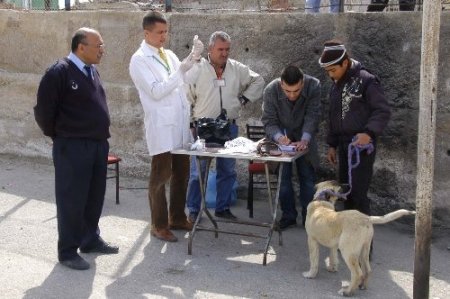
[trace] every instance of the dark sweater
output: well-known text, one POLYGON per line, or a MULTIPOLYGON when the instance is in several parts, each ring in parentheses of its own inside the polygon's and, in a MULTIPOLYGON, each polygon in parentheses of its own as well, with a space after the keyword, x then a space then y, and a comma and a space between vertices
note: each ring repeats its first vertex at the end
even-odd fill
POLYGON ((304 84, 298 99, 294 102, 289 101, 285 93, 281 87, 281 79, 278 78, 269 83, 264 90, 263 95, 263 110, 261 119, 268 137, 273 140, 277 133, 286 133, 291 141, 300 141, 305 132, 311 135, 309 150, 306 157, 314 167, 319 167, 319 159, 315 137, 317 132, 321 115, 320 88, 320 82, 317 78, 304 74, 303 84, 304 84))
POLYGON ((320 90, 320 83, 318 79, 314 77, 305 74, 303 80, 304 84, 298 99, 294 102, 289 101, 281 86, 281 79, 278 78, 269 83, 264 90, 263 95, 263 111, 261 119, 268 137, 272 140, 277 133, 284 133, 284 129, 291 141, 300 141, 304 132, 309 133, 313 139, 318 129, 321 113, 320 90))
POLYGON ((85 138, 103 140, 110 137, 109 128, 110 124, 109 113, 107 105, 105 92, 101 84, 97 71, 94 71, 94 80, 89 78, 72 62, 69 59, 65 58, 58 61, 46 71, 40 83, 37 95, 37 103, 34 109, 35 119, 45 135, 51 137, 85 138))
POLYGON ((327 143, 332 147, 337 147, 340 141, 346 142, 350 142, 357 133, 367 133, 374 139, 382 133, 390 118, 390 108, 378 78, 363 68, 358 61, 352 60, 352 65, 341 80, 333 84, 330 92, 329 123, 329 128, 327 138, 327 143))

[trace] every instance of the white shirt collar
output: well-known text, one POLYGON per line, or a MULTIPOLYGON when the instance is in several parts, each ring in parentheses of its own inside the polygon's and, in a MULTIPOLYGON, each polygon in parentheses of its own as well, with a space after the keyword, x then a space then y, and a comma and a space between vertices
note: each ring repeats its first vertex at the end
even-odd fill
MULTIPOLYGON (((66 57, 70 60, 84 73, 87 71, 84 68, 84 67, 86 64, 77 56, 73 52, 69 52, 71 53, 66 57)), ((92 69, 94 65, 90 65, 91 67, 92 69)))
POLYGON ((159 55, 158 53, 159 49, 149 44, 144 40, 143 40, 141 44, 141 45, 144 49, 144 52, 148 52, 146 53, 150 56, 154 55, 158 56, 159 55))

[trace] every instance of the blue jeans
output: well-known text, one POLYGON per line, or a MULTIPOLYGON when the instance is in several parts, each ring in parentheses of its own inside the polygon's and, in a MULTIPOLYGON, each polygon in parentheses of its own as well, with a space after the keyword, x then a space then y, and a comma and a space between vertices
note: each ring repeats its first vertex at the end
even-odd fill
MULTIPOLYGON (((216 187, 217 193, 215 210, 220 212, 230 208, 233 188, 234 183, 237 177, 235 169, 236 160, 228 158, 216 158, 216 187)), ((199 175, 194 155, 191 157, 190 174, 187 193, 187 206, 190 213, 199 213, 201 202, 201 197, 199 181, 199 175)), ((238 126, 235 124, 230 124, 231 137, 235 139, 238 135, 238 126)), ((206 164, 206 160, 201 160, 201 164, 202 178, 205 179, 206 164)))
MULTIPOLYGON (((305 12, 308 13, 319 13, 321 0, 305 0, 305 12)), ((330 0, 330 5, 329 12, 332 13, 337 13, 339 12, 340 0, 330 0)))
MULTIPOLYGON (((299 192, 300 204, 302 208, 302 215, 304 221, 306 216, 307 206, 312 200, 315 192, 315 183, 316 177, 314 168, 308 160, 303 156, 295 160, 294 164, 297 170, 299 187, 299 192)), ((282 212, 282 219, 296 220, 298 214, 296 209, 295 198, 292 181, 292 163, 284 163, 280 186, 280 204, 282 212)))

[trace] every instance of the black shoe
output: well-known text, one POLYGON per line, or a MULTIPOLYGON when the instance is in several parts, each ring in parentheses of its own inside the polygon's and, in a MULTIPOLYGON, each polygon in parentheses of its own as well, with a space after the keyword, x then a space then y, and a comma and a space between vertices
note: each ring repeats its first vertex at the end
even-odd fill
POLYGON ((188 217, 188 221, 194 224, 198 216, 198 213, 196 212, 190 212, 188 217))
POLYGON ((229 209, 227 209, 223 211, 215 211, 215 215, 216 217, 228 219, 233 220, 237 219, 237 217, 233 215, 229 209))
POLYGON ((63 265, 69 268, 76 270, 86 270, 90 268, 90 266, 88 262, 78 255, 74 257, 74 258, 61 261, 59 262, 63 265))
POLYGON ((95 244, 96 245, 80 248, 81 253, 92 253, 111 254, 117 254, 119 251, 119 247, 111 245, 103 241, 100 241, 95 244))
POLYGON ((280 230, 284 230, 292 226, 296 226, 297 224, 296 220, 295 219, 291 219, 281 218, 278 225, 280 230))

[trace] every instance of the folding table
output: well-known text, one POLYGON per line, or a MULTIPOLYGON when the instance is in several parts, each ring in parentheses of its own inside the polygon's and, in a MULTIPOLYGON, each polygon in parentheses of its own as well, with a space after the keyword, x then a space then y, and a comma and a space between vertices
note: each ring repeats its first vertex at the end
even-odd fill
POLYGON ((189 235, 188 246, 188 254, 192 255, 192 245, 193 239, 197 231, 211 231, 215 233, 215 237, 218 238, 218 232, 222 233, 262 238, 266 239, 266 244, 263 259, 263 265, 266 265, 267 259, 267 254, 273 231, 276 230, 279 234, 279 245, 282 245, 282 232, 278 228, 276 217, 279 201, 279 194, 282 171, 285 163, 293 162, 307 152, 305 151, 293 153, 284 153, 280 156, 262 156, 255 153, 233 153, 225 152, 220 148, 206 148, 205 150, 199 151, 194 151, 183 149, 179 149, 171 151, 172 154, 182 154, 191 156, 195 156, 196 165, 198 169, 201 195, 201 207, 197 218, 189 235), (269 200, 272 218, 270 223, 264 223, 252 221, 232 220, 214 218, 206 207, 206 190, 207 180, 203 178, 200 165, 202 160, 206 160, 206 171, 203 177, 207 178, 212 159, 220 157, 223 158, 230 158, 248 160, 255 160, 265 163, 265 169, 269 200), (248 232, 227 230, 219 228, 218 222, 238 224, 243 225, 264 227, 268 228, 267 234, 257 234, 248 232), (285 162, 280 164, 279 168, 277 188, 275 199, 273 203, 269 177, 269 167, 267 161, 280 162, 285 162), (204 212, 214 227, 207 227, 199 224, 201 217, 204 212))

